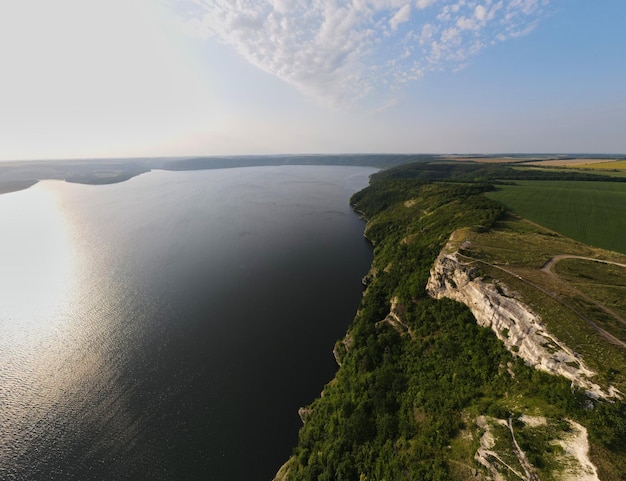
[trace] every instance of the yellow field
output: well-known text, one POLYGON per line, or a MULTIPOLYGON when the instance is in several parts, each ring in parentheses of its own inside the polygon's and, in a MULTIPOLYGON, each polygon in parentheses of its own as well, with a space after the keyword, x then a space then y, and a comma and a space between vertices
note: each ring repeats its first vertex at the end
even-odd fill
POLYGON ((626 170, 626 160, 611 160, 604 158, 583 157, 579 158, 559 159, 552 158, 513 156, 509 157, 505 156, 461 156, 451 155, 449 156, 441 156, 440 159, 458 162, 495 163, 514 163, 527 166, 548 167, 563 167, 583 169, 618 170, 626 170))
POLYGON ((615 161, 608 161, 596 163, 581 164, 577 164, 577 167, 587 168, 591 169, 610 170, 626 170, 626 160, 617 160, 615 161))
POLYGON ((524 163, 524 165, 559 167, 567 167, 589 169, 614 170, 626 170, 626 160, 608 160, 604 158, 599 159, 595 158, 578 158, 576 159, 556 159, 532 161, 524 163))

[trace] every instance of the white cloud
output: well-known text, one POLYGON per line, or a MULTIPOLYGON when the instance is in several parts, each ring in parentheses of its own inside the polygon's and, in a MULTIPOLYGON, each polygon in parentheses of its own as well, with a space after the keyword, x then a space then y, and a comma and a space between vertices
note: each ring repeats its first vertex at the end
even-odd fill
POLYGON ((287 14, 292 4, 292 1, 290 0, 270 0, 270 2, 276 11, 277 11, 282 14, 287 14))
POLYGON ((477 5, 479 6, 476 6, 474 14, 475 18, 481 21, 485 20, 487 13, 487 12, 486 8, 482 5, 477 5))
POLYGON ((351 105, 370 95, 379 97, 387 92, 395 92, 407 82, 421 78, 430 71, 455 71, 488 45, 527 34, 534 28, 549 0, 416 0, 269 0, 265 2, 254 0, 174 0, 186 7, 187 26, 204 37, 214 37, 232 48, 250 63, 293 85, 307 94, 337 105, 351 105), (413 6, 419 11, 411 16, 413 6))
POLYGON ((457 19, 456 24, 457 27, 462 30, 474 30, 478 29, 479 25, 474 18, 461 17, 457 19))
POLYGON ((411 8, 410 4, 406 4, 390 19, 389 23, 391 27, 395 32, 400 24, 405 23, 410 20, 411 12, 411 8))
POLYGON ((436 30, 434 26, 430 24, 425 24, 422 28, 421 33, 419 37, 419 42, 423 45, 424 43, 429 41, 434 35, 436 31, 436 30))
POLYGON ((452 27, 447 29, 442 33, 441 37, 441 41, 445 44, 458 44, 460 41, 460 30, 454 27, 452 27))
POLYGON ((424 9, 430 6, 436 2, 438 0, 418 0, 416 4, 416 7, 419 9, 424 9))

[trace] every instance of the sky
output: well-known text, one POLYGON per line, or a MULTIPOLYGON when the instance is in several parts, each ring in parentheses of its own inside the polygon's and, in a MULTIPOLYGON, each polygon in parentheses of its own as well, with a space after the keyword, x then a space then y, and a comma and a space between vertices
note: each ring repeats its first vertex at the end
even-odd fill
POLYGON ((1 0, 0 11, 0 160, 306 153, 626 153, 626 0, 54 0, 1 0))

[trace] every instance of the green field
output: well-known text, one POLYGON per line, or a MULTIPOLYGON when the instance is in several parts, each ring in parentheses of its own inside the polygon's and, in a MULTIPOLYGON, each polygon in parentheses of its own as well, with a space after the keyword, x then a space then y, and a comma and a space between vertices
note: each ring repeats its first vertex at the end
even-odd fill
POLYGON ((564 235, 588 244, 620 252, 626 253, 626 183, 608 182, 556 181, 517 181, 515 186, 499 186, 497 191, 489 193, 489 197, 503 203, 515 213, 521 216, 564 235))

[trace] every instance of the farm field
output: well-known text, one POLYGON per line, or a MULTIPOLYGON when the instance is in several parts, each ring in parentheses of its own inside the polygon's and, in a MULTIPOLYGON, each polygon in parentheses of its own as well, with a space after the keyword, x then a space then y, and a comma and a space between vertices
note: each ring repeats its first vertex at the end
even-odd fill
POLYGON ((579 165, 579 167, 587 169, 608 170, 626 170, 626 160, 621 160, 617 161, 610 161, 606 162, 590 163, 579 165))
POLYGON ((626 183, 612 182, 550 181, 517 181, 515 185, 499 186, 497 190, 488 194, 488 197, 501 202, 516 214, 576 240, 592 245, 619 252, 626 253, 626 189, 626 183))
POLYGON ((548 167, 598 168, 613 169, 622 169, 626 168, 623 159, 595 158, 588 158, 580 157, 578 158, 552 159, 531 159, 527 162, 524 162, 523 165, 528 165, 548 167), (594 167, 598 165, 604 167, 594 167))
POLYGON ((528 165, 530 166, 517 167, 517 169, 535 170, 553 172, 562 172, 566 173, 577 172, 585 174, 592 174, 615 178, 626 178, 626 170, 610 169, 595 169, 591 166, 579 167, 580 166, 560 167, 537 167, 528 165))
POLYGON ((568 160, 547 160, 518 163, 515 168, 520 170, 522 169, 569 173, 576 172, 587 174, 604 175, 602 176, 613 177, 626 178, 626 160, 587 159, 570 159, 568 160))

